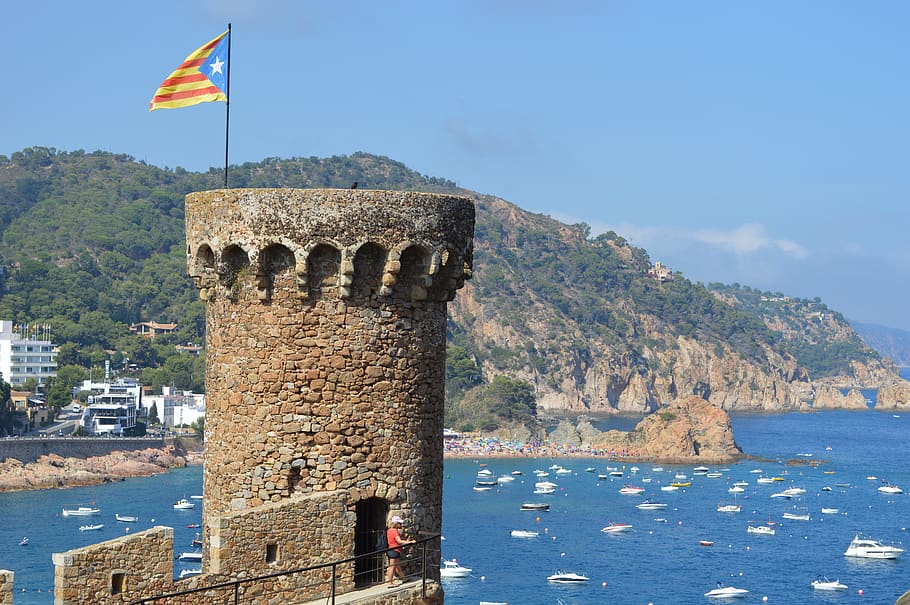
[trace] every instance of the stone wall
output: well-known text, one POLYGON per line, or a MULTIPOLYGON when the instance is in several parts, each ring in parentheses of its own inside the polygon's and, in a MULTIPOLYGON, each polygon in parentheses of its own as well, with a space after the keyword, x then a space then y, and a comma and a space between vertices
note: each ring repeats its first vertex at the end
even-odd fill
POLYGON ((173 589, 173 528, 158 526, 145 531, 62 553, 52 554, 55 570, 54 605, 82 605, 89 603, 101 605, 129 603, 145 596, 163 593, 173 589))
POLYGON ((67 458, 86 458, 105 455, 115 451, 136 451, 152 448, 162 448, 166 442, 161 438, 114 438, 58 437, 36 438, 29 437, 14 439, 0 439, 0 461, 12 458, 24 463, 33 462, 42 456, 52 454, 67 458))
POLYGON ((13 588, 14 572, 7 570, 0 570, 0 605, 13 605, 13 588))

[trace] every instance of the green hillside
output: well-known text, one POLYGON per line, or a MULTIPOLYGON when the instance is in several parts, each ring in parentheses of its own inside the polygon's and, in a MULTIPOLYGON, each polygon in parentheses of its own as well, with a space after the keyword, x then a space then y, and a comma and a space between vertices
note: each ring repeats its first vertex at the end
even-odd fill
MULTIPOLYGON (((720 357, 733 355, 761 367, 771 359, 794 359, 814 377, 845 372, 851 360, 877 360, 843 321, 849 334, 840 330, 841 317, 817 301, 766 305, 761 294, 744 288, 694 284, 680 275, 664 283, 647 276, 649 256, 613 232, 591 237, 587 225, 565 225, 545 216, 532 214, 502 200, 459 189, 451 180, 423 176, 388 158, 358 153, 332 158, 273 158, 231 167, 231 187, 347 187, 356 180, 361 188, 453 192, 474 196, 477 202, 475 277, 459 297, 483 306, 489 320, 524 343, 520 347, 480 336, 469 305, 458 308, 450 323, 450 338, 457 354, 450 356, 449 392, 453 400, 488 407, 519 393, 514 413, 521 416, 534 406, 523 387, 541 375, 554 390, 566 375, 604 355, 626 358, 635 372, 671 372, 671 354, 681 339, 697 341, 720 357), (833 333, 808 320, 809 312, 822 312, 839 327, 833 333), (567 355, 577 356, 574 370, 560 361, 567 355), (508 376, 515 384, 493 383, 496 375, 508 376)), ((142 367, 143 381, 186 388, 201 388, 202 363, 175 352, 173 344, 204 341, 204 314, 185 269, 183 199, 187 192, 219 188, 224 174, 217 170, 202 173, 156 168, 122 154, 30 148, 0 159, 0 319, 51 324, 54 341, 61 343, 61 383, 73 381, 81 369, 98 368, 109 358, 118 367, 128 358, 142 367), (129 335, 128 326, 137 321, 173 322, 179 325, 177 334, 151 342, 129 335)))

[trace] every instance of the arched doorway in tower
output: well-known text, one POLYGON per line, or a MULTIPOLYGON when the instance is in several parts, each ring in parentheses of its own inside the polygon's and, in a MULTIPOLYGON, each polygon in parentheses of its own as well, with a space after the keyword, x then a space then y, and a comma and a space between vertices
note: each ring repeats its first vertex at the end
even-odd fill
MULTIPOLYGON (((379 537, 384 534, 387 528, 386 523, 389 509, 388 504, 385 500, 373 497, 361 500, 356 503, 355 550, 355 557, 373 552, 378 549, 379 537)), ((360 587, 383 581, 386 562, 385 552, 372 556, 355 559, 355 586, 360 587)))

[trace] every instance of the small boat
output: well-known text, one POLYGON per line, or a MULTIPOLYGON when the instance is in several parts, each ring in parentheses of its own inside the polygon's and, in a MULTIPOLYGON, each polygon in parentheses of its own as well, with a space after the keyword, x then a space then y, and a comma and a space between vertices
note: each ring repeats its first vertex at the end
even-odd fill
POLYGON ((514 482, 515 478, 509 475, 504 475, 499 477, 498 476, 497 483, 502 484, 514 482))
POLYGON ((829 486, 823 486, 821 489, 826 492, 831 492, 834 490, 829 486))
POLYGON ((555 483, 547 481, 544 481, 535 483, 535 488, 540 489, 547 489, 552 488, 554 489, 559 486, 555 483))
POLYGON ((619 491, 620 494, 627 495, 636 495, 640 494, 645 491, 645 488, 640 487, 629 484, 625 484, 619 491))
POLYGON ((889 483, 885 483, 876 489, 881 493, 890 494, 902 494, 903 490, 899 487, 895 485, 889 483))
POLYGON ((538 532, 526 530, 511 530, 510 537, 523 538, 535 538, 539 536, 538 532))
POLYGON ((742 487, 737 486, 733 486, 728 489, 728 493, 742 493, 746 490, 742 487))
POLYGON ((704 594, 705 597, 718 598, 734 598, 743 597, 749 592, 748 590, 732 587, 724 587, 719 581, 716 588, 704 594))
POLYGON ((178 556, 178 560, 183 561, 202 561, 202 551, 193 551, 191 552, 183 552, 178 556))
POLYGON ((772 527, 764 525, 749 525, 747 528, 747 532, 749 533, 761 535, 775 535, 776 531, 772 527))
POLYGON ((760 477, 755 481, 759 484, 772 484, 774 483, 774 479, 770 477, 766 477, 762 476, 764 477, 760 477))
POLYGON ((664 470, 664 468, 660 466, 656 466, 651 468, 652 472, 663 472, 664 470))
POLYGON ((826 514, 835 514, 839 513, 839 509, 837 508, 825 507, 821 509, 821 513, 826 514))
POLYGON ((661 486, 661 491, 670 492, 674 492, 679 490, 680 489, 678 486, 674 485, 670 484, 672 485, 661 486))
POLYGON ((684 481, 688 479, 688 478, 686 474, 681 472, 679 472, 674 475, 674 479, 677 481, 684 481))
POLYGON ((498 479, 483 479, 479 478, 474 482, 478 486, 494 486, 498 484, 498 479))
POLYGON ((703 546, 710 547, 714 545, 714 542, 709 540, 699 540, 699 545, 703 546))
POLYGON ((472 569, 459 565, 456 559, 444 560, 440 568, 440 576, 444 578, 461 578, 468 577, 472 570, 472 569))
POLYGON ((522 471, 518 470, 513 470, 511 473, 511 475, 515 476, 519 476, 523 474, 522 471))
POLYGON ((873 539, 861 538, 858 533, 851 542, 844 554, 850 557, 885 559, 894 559, 898 558, 900 554, 904 552, 904 549, 897 547, 883 544, 873 539))
POLYGON ((719 504, 717 507, 717 512, 728 513, 736 513, 741 512, 741 504, 719 504))
POLYGON ((835 486, 839 488, 850 488, 852 484, 848 483, 836 483, 835 486))
POLYGON ((129 523, 133 523, 138 521, 138 517, 134 516, 115 514, 116 521, 120 522, 129 523))
POLYGON ((488 469, 483 469, 477 472, 478 477, 491 477, 494 473, 488 469))
POLYGON ((583 575, 571 572, 558 572, 547 577, 548 582, 560 583, 581 583, 589 581, 589 578, 583 575))
POLYGON ((200 495, 191 495, 190 498, 194 500, 202 500, 204 496, 200 495))
POLYGON ((762 469, 758 468, 756 468, 749 471, 750 473, 759 474, 763 473, 762 469))
POLYGON ((523 503, 521 506, 521 510, 548 511, 550 507, 550 503, 523 503))
POLYGON ((597 470, 593 467, 588 467, 585 470, 585 472, 593 473, 597 470))
POLYGON ((711 478, 719 478, 723 477, 723 473, 716 471, 713 471, 706 473, 706 477, 711 478))
POLYGON ((80 526, 79 530, 82 531, 92 531, 101 530, 104 526, 104 524, 95 524, 93 525, 86 525, 80 526))
POLYGON ((820 577, 810 583, 814 590, 831 591, 839 591, 848 589, 847 585, 841 583, 837 580, 831 581, 826 578, 820 577))
POLYGON ((641 510, 661 510, 666 508, 668 504, 656 502, 650 499, 647 499, 635 506, 641 510))
POLYGON ((692 474, 695 475, 707 475, 710 469, 708 467, 702 466, 698 466, 693 469, 692 474))
POLYGON ((746 487, 750 484, 746 481, 741 480, 733 483, 732 485, 736 487, 746 487))
POLYGON ((202 572, 201 568, 189 568, 187 569, 182 569, 179 575, 179 578, 184 578, 192 576, 200 575, 202 572))
POLYGON ((23 537, 19 542, 19 546, 27 546, 29 543, 29 538, 27 537, 23 537))
POLYGON ((567 475, 572 473, 573 472, 569 469, 564 468, 560 467, 560 468, 556 470, 556 474, 559 475, 567 475))
POLYGON ((691 481, 676 481, 672 483, 671 482, 671 486, 679 488, 689 487, 692 485, 691 481))
POLYGON ((72 509, 68 509, 64 508, 62 511, 62 516, 86 516, 97 515, 101 513, 101 508, 80 506, 80 507, 72 509))
POLYGON ((201 526, 201 524, 197 523, 193 523, 192 524, 188 524, 187 523, 186 528, 194 529, 202 527, 201 526))
POLYGON ((185 498, 181 498, 173 506, 174 509, 181 510, 185 510, 192 509, 196 506, 194 503, 185 498))
POLYGON ((630 469, 630 472, 634 474, 640 471, 640 468, 636 466, 632 466, 630 469))
MULTIPOLYGON (((538 495, 542 494, 546 495, 555 493, 556 489, 554 488, 536 488, 533 492, 534 494, 538 494, 538 495)), ((477 489, 479 488, 475 488, 475 490, 477 489)))
POLYGON ((798 512, 785 512, 781 515, 784 519, 804 521, 809 521, 811 517, 808 512, 796 513, 798 512))
POLYGON ((786 494, 790 496, 797 496, 806 494, 806 489, 798 487, 792 487, 784 490, 780 493, 786 494))
POLYGON ((794 496, 785 492, 778 492, 780 493, 775 493, 770 496, 772 498, 779 498, 790 499, 794 496))
POLYGON ((478 492, 485 492, 493 490, 492 486, 481 486, 477 485, 473 487, 473 491, 478 492))
POLYGON ((634 527, 630 524, 624 524, 611 522, 611 523, 601 529, 602 532, 607 533, 620 533, 628 531, 634 527))
POLYGON ((619 470, 613 470, 608 473, 610 477, 620 478, 623 477, 623 471, 619 470))
POLYGON ((598 474, 598 475, 597 479, 600 481, 606 480, 609 478, 608 475, 604 474, 598 474))

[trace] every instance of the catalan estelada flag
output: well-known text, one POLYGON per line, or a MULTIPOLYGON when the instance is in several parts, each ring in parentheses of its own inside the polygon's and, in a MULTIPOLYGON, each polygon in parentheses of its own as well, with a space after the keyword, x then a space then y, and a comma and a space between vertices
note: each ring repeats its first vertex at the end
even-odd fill
POLYGON ((202 46, 189 55, 178 68, 169 75, 159 87, 150 103, 150 110, 186 107, 204 102, 227 101, 228 86, 230 29, 202 46))

